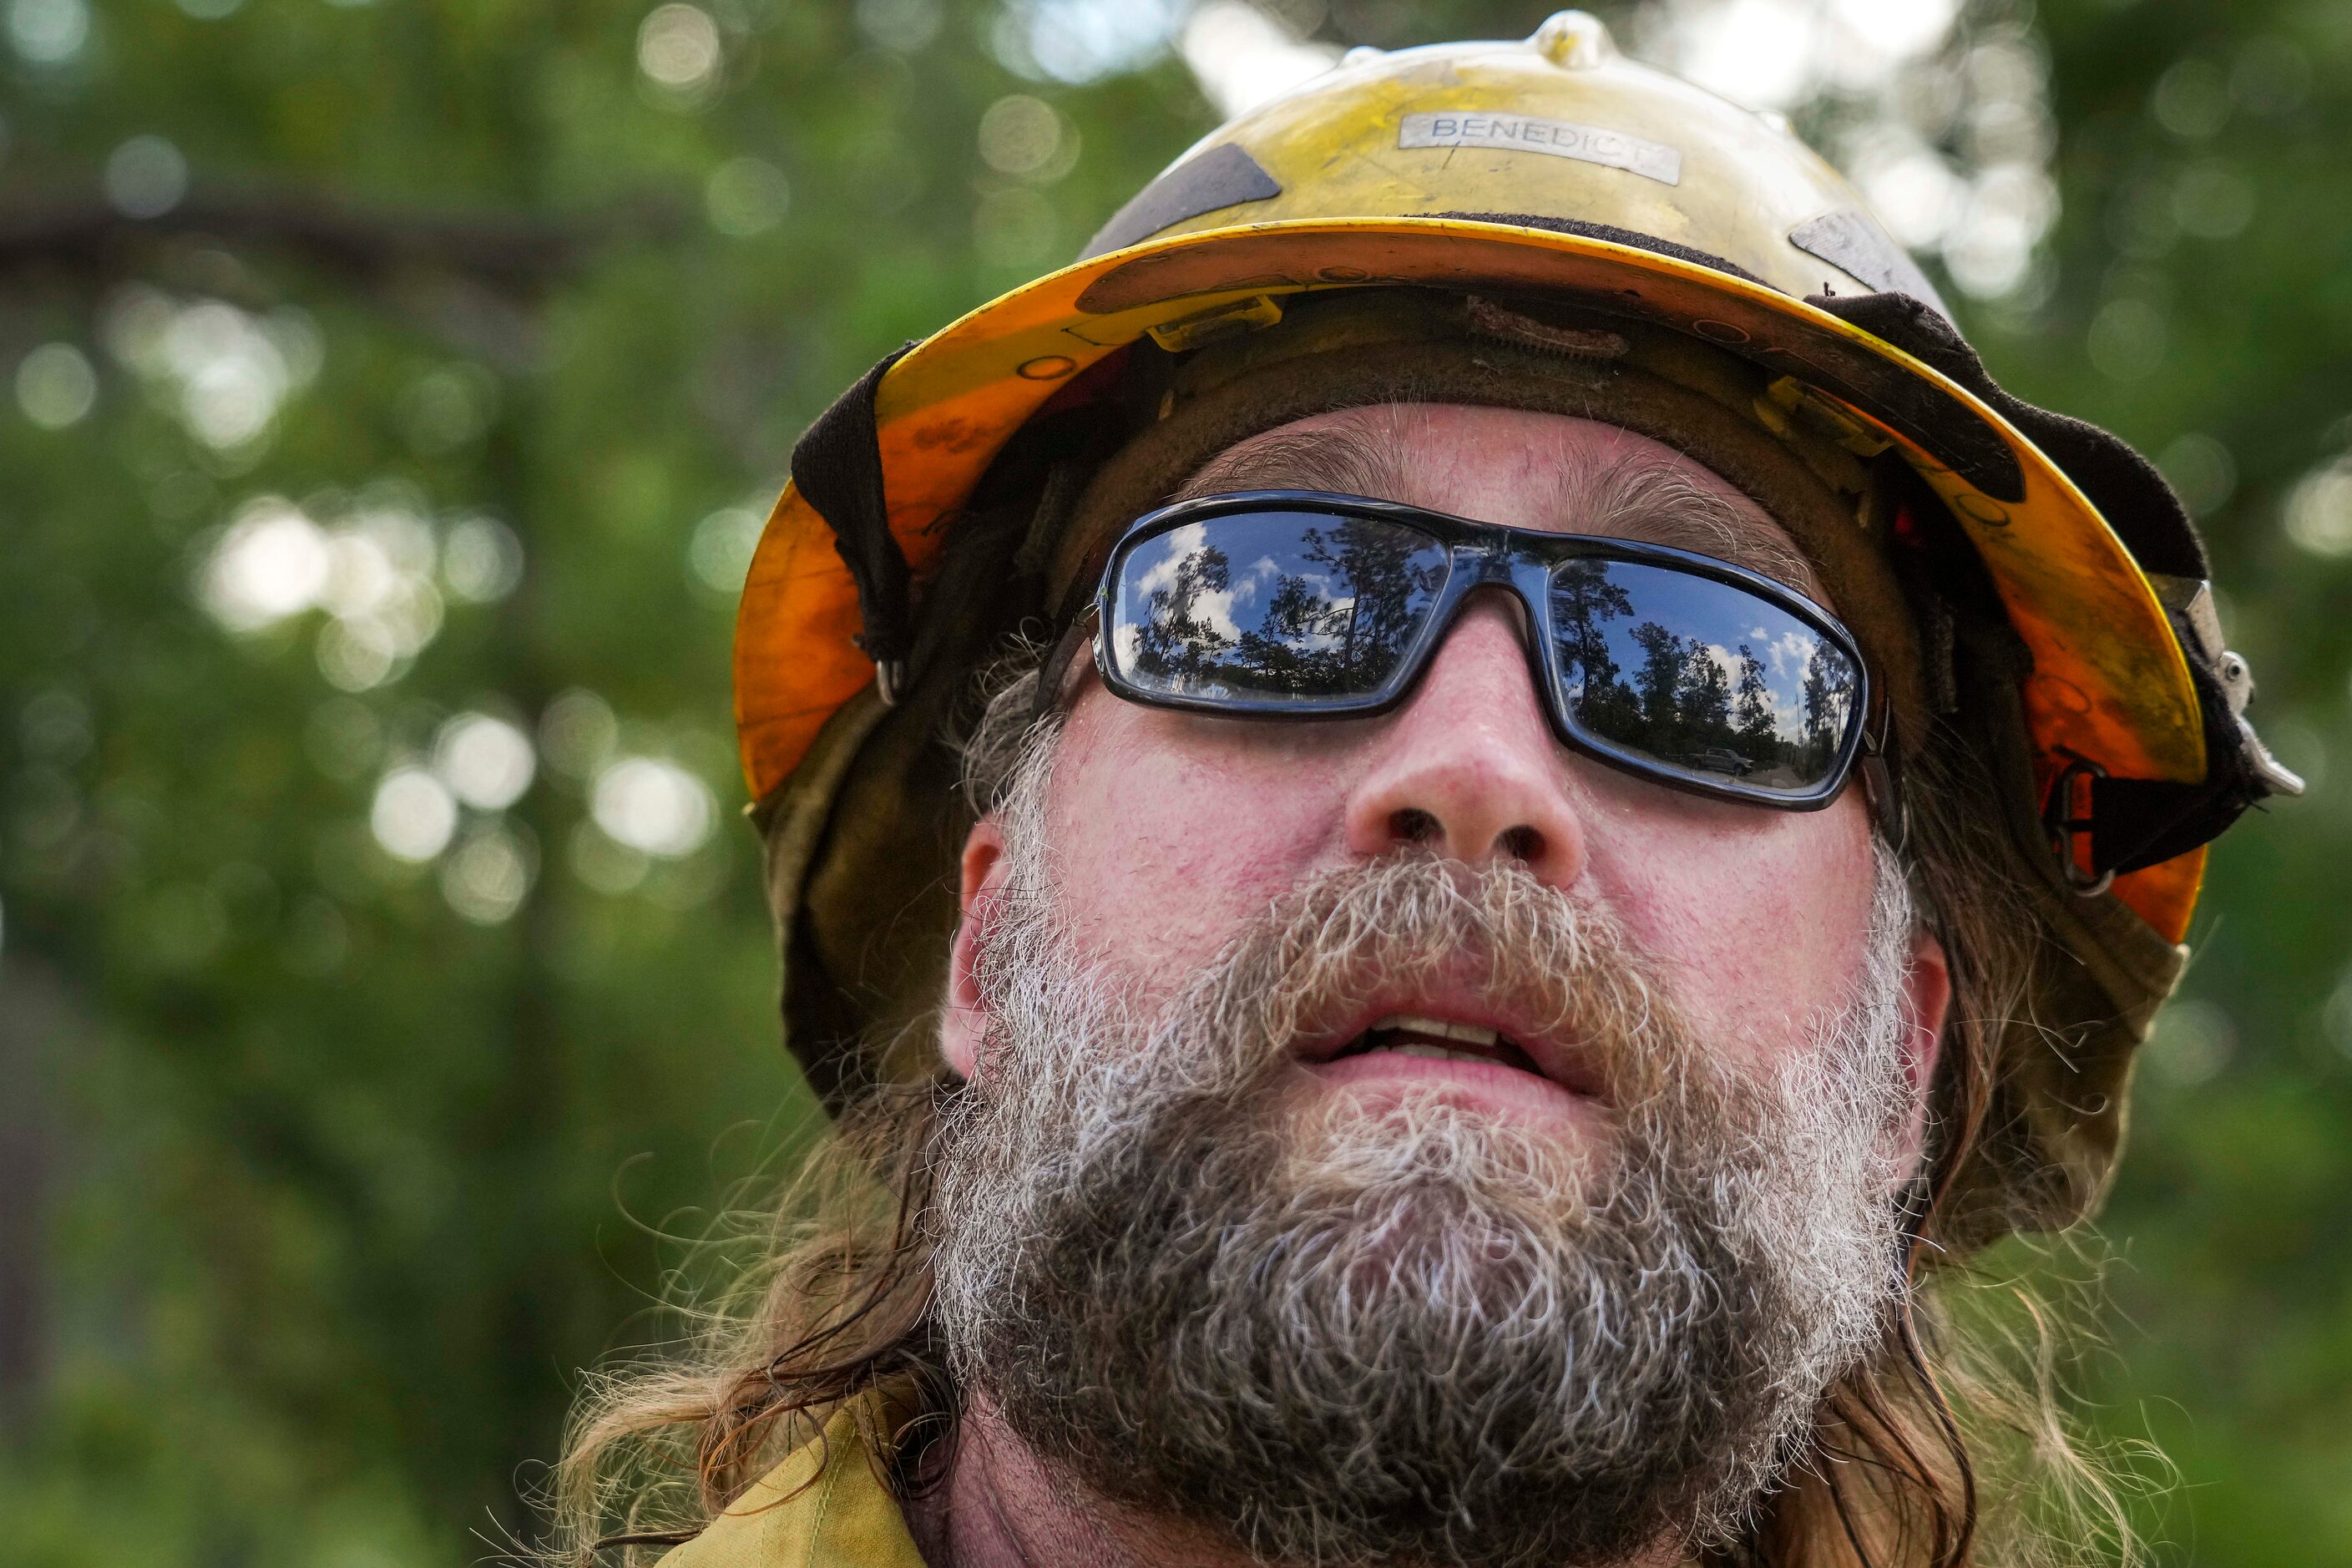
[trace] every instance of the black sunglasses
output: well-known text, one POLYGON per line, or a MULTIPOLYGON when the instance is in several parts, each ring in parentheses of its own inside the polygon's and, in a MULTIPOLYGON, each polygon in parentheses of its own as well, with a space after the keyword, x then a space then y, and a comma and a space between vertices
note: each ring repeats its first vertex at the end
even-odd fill
MULTIPOLYGON (((1096 666, 1111 692, 1140 704, 1256 719, 1357 717, 1386 712, 1405 700, 1470 593, 1491 584, 1516 595, 1536 629, 1528 656, 1554 731, 1567 746, 1625 772, 1684 791, 1789 810, 1816 810, 1835 800, 1858 757, 1878 757, 1865 666, 1851 634, 1816 604, 1777 582, 1711 557, 1640 542, 1497 527, 1381 500, 1272 489, 1181 501, 1139 519, 1111 551, 1099 583, 1092 642, 1096 666)), ((1039 706, 1051 703, 1076 645, 1076 626, 1045 670, 1039 706)))

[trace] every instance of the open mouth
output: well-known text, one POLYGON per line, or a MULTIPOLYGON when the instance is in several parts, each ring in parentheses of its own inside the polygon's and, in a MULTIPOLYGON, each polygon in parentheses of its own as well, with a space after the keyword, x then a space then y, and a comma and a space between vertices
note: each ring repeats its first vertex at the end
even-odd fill
POLYGON ((1383 1050, 1423 1058, 1494 1063, 1540 1077, 1545 1076, 1536 1062, 1519 1045, 1495 1028, 1409 1014, 1392 1014, 1377 1021, 1328 1058, 1335 1061, 1383 1050))

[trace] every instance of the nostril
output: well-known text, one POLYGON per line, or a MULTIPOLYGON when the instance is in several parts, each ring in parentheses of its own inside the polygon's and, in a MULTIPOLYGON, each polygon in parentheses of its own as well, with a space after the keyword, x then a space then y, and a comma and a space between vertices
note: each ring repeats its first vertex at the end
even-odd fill
POLYGON ((1407 807, 1391 813, 1388 822, 1390 836, 1393 841, 1419 845, 1432 843, 1442 837, 1442 825, 1433 815, 1423 809, 1407 807))
POLYGON ((1495 848, 1499 857, 1528 865, 1537 864, 1545 853, 1546 842, 1542 834, 1531 826, 1519 824, 1498 834, 1495 841, 1495 848))

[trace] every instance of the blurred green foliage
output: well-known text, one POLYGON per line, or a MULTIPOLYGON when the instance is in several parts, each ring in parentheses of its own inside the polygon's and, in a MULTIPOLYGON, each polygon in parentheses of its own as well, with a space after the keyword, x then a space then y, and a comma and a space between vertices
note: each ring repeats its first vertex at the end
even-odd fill
MULTIPOLYGON (((808 1111, 774 1040, 772 963, 727 725, 730 588, 799 428, 878 354, 1054 263, 1215 117, 1183 65, 1163 55, 1081 86, 1041 79, 987 0, 727 0, 702 7, 568 0, 0 0, 0 1561, 28 1563, 453 1564, 530 1525, 515 1495, 553 1451, 575 1371, 622 1342, 676 1255, 656 1239, 805 1130, 808 1111)), ((2326 774, 2346 741, 2352 484, 2330 468, 2352 438, 2352 10, 2326 1, 2065 0, 2031 19, 2049 63, 2062 217, 2006 298, 1958 303, 1995 369, 2023 395, 2116 426, 2159 458, 2203 512, 2267 734, 2320 791, 2238 831, 2216 857, 2197 967, 2150 1052, 2111 1237, 2114 1343, 2086 1389, 2108 1431, 2158 1438, 2189 1484, 2142 1513, 2178 1561, 2257 1564, 2352 1556, 2352 1030, 2345 813, 2326 774)), ((1385 45, 1530 30, 1535 8, 1360 0, 1280 8, 1324 40, 1385 45)), ((1147 23, 1155 0, 1093 11, 1147 23)))

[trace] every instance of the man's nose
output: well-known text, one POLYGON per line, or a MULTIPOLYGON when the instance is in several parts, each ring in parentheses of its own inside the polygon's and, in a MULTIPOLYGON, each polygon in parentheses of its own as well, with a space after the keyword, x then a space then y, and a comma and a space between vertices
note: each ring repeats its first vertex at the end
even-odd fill
POLYGON ((1496 593, 1483 592, 1463 609, 1407 703, 1378 730, 1371 761, 1347 801, 1347 839, 1351 853, 1371 858, 1412 844, 1467 862, 1516 861, 1549 886, 1566 888, 1581 873, 1585 854, 1584 824, 1568 792, 1568 769, 1541 706, 1520 634, 1517 606, 1496 593))

